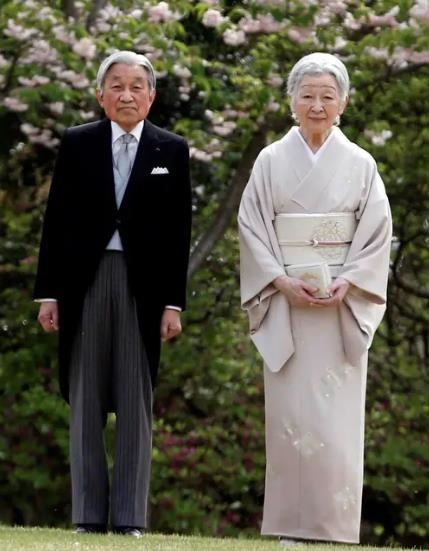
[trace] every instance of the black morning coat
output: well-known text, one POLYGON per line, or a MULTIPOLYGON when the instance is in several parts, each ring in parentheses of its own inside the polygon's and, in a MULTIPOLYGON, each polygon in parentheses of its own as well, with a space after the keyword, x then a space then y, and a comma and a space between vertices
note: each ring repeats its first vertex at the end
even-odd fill
POLYGON ((110 120, 106 119, 68 129, 63 135, 55 167, 44 220, 34 298, 56 298, 59 306, 59 357, 61 394, 68 401, 68 369, 72 343, 80 318, 85 294, 93 280, 101 258, 114 231, 118 228, 122 243, 131 287, 136 300, 140 330, 148 356, 153 386, 156 380, 160 351, 160 320, 166 305, 175 305, 185 309, 186 280, 190 243, 191 214, 191 195, 188 145, 184 139, 145 121, 134 164, 120 208, 116 206, 114 185, 110 120), (169 173, 157 174, 151 173, 157 167, 167 169, 169 173))

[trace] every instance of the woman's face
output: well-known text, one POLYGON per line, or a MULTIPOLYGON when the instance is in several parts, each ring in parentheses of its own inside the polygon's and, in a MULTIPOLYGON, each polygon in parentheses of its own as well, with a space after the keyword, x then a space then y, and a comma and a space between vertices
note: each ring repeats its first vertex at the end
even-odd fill
POLYGON ((307 75, 303 77, 297 92, 292 101, 292 108, 299 122, 300 127, 305 133, 310 135, 319 134, 324 134, 330 130, 334 123, 336 116, 342 114, 347 102, 347 98, 341 101, 338 85, 334 76, 330 74, 324 74, 320 75, 307 75))

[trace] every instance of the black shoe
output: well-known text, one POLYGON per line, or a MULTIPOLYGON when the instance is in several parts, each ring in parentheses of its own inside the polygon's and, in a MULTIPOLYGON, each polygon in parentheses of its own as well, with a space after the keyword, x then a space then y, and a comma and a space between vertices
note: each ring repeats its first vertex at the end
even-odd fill
POLYGON ((77 524, 74 532, 77 534, 102 533, 106 533, 106 527, 105 525, 97 524, 77 524))
POLYGON ((113 532, 116 534, 125 535, 137 538, 141 538, 144 534, 144 530, 142 528, 129 526, 122 526, 120 527, 114 527, 113 532))

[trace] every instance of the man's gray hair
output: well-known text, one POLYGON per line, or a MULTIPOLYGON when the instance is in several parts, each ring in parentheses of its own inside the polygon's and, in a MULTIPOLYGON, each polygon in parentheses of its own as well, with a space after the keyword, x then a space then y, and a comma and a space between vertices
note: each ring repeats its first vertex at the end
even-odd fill
POLYGON ((142 54, 138 54, 132 51, 125 51, 119 51, 112 54, 103 61, 100 66, 97 74, 96 83, 97 89, 101 90, 103 89, 107 73, 113 64, 120 63, 131 65, 138 65, 143 67, 147 73, 150 91, 154 90, 156 87, 156 79, 153 67, 148 58, 142 54))
POLYGON ((304 76, 309 75, 314 75, 331 74, 336 80, 339 89, 341 100, 345 99, 349 92, 350 84, 348 73, 346 68, 343 62, 335 56, 331 54, 319 52, 315 52, 301 58, 293 67, 289 75, 287 83, 287 92, 289 96, 293 98, 296 94, 304 76))

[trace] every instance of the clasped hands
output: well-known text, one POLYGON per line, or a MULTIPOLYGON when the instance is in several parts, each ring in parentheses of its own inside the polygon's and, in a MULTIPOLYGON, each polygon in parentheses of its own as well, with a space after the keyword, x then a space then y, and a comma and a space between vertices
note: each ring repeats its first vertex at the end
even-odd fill
MULTIPOLYGON (((163 313, 161 320, 160 333, 162 342, 167 341, 174 337, 178 336, 182 332, 181 319, 181 313, 176 310, 166 308, 163 313)), ((53 332, 59 330, 59 319, 58 306, 57 302, 51 301, 41 302, 38 316, 38 320, 45 332, 53 332)))
POLYGON ((319 289, 297 278, 282 275, 276 278, 273 282, 274 287, 280 291, 287 299, 290 304, 297 307, 311 306, 322 307, 329 307, 338 305, 342 302, 350 287, 350 283, 346 280, 339 277, 334 280, 328 288, 329 298, 318 299, 312 295, 319 289))

